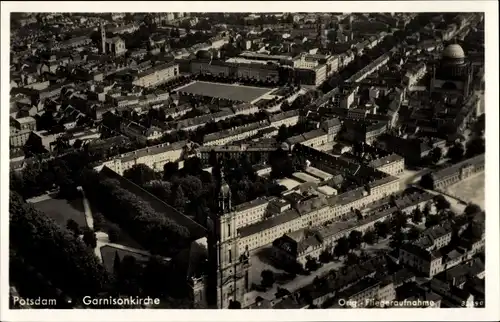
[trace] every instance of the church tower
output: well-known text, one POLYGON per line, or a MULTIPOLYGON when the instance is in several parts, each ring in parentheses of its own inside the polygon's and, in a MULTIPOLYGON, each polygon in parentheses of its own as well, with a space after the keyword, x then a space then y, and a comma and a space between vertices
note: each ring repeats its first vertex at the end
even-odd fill
POLYGON ((101 38, 102 54, 106 54, 106 34, 105 30, 104 25, 102 22, 100 25, 101 38))
POLYGON ((246 306, 244 295, 250 291, 250 264, 248 250, 247 248, 240 249, 235 217, 231 203, 231 190, 224 178, 224 169, 221 170, 218 199, 218 207, 219 211, 216 225, 218 225, 218 238, 216 242, 217 254, 217 308, 228 308, 232 302, 239 302, 241 306, 246 306))

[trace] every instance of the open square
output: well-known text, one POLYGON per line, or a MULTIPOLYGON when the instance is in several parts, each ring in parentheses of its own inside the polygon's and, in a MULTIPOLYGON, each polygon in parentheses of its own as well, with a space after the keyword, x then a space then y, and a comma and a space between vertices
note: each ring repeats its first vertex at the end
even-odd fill
POLYGON ((446 192, 450 194, 466 201, 474 203, 478 205, 484 210, 485 190, 485 176, 483 171, 470 177, 446 188, 446 192))
POLYGON ((254 87, 248 86, 228 84, 213 83, 209 82, 197 81, 176 89, 177 92, 217 98, 221 98, 236 101, 249 102, 253 102, 268 93, 273 91, 274 89, 254 87))

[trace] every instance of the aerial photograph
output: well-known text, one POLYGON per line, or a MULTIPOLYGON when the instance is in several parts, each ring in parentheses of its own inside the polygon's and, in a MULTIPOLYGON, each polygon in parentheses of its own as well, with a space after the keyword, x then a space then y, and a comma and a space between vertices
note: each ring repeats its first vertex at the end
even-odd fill
POLYGON ((485 29, 483 12, 382 12, 360 13, 324 12, 43 12, 11 12, 10 17, 9 108, 10 145, 9 185, 9 251, 4 255, 9 267, 9 310, 38 309, 250 309, 485 308, 485 29))

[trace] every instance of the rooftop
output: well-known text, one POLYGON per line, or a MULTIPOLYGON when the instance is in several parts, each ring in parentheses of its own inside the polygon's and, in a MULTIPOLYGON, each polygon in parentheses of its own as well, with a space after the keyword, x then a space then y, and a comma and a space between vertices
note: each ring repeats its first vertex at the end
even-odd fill
POLYGON ((388 164, 400 161, 404 161, 404 158, 394 153, 387 156, 377 159, 374 160, 369 163, 369 166, 376 168, 378 168, 388 164))
POLYGON ((290 209, 283 212, 284 213, 277 214, 269 218, 263 220, 259 222, 243 227, 238 230, 241 237, 246 237, 270 228, 280 225, 284 223, 300 217, 300 214, 294 209, 290 209))

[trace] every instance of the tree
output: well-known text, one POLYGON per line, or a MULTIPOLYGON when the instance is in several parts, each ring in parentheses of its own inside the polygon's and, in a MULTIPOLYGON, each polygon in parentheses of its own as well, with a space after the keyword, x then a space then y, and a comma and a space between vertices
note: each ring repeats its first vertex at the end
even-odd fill
POLYGON ((434 196, 433 200, 436 208, 438 211, 438 212, 446 209, 449 209, 451 205, 450 204, 450 203, 443 195, 439 194, 435 196, 434 196))
POLYGON ((481 208, 476 204, 472 203, 470 203, 465 207, 464 212, 464 214, 467 215, 471 215, 475 214, 479 212, 481 212, 481 208))
POLYGON ((420 236, 421 232, 417 227, 414 226, 409 230, 408 235, 408 240, 413 241, 417 240, 420 236))
POLYGON ((58 154, 59 154, 65 151, 70 147, 69 142, 69 140, 62 135, 63 136, 59 136, 54 143, 54 147, 53 150, 58 154))
POLYGON ((362 242, 362 233, 356 230, 352 230, 354 231, 351 231, 348 238, 349 244, 349 248, 352 249, 358 249, 362 242))
POLYGON ((429 153, 430 161, 434 164, 438 163, 442 156, 442 149, 439 147, 434 147, 429 153))
POLYGON ((358 209, 353 210, 355 211, 357 218, 358 221, 362 220, 363 218, 362 212, 358 209))
POLYGON ((423 188, 428 189, 433 189, 434 187, 434 180, 431 173, 427 173, 421 177, 420 184, 423 188))
POLYGON ((283 102, 281 106, 281 110, 283 111, 287 111, 291 109, 290 106, 290 102, 289 104, 288 100, 287 100, 283 101, 283 102))
POLYGON ((310 258, 306 261, 305 268, 310 271, 314 271, 318 269, 319 268, 318 265, 317 261, 313 258, 310 258))
POLYGON ((359 258, 355 253, 349 253, 348 255, 347 253, 346 265, 354 265, 359 264, 360 259, 359 258))
POLYGON ((441 219, 439 215, 429 215, 426 217, 425 226, 427 228, 429 228, 439 224, 441 221, 441 219))
POLYGON ((170 204, 175 208, 182 212, 184 211, 184 208, 188 200, 185 196, 182 186, 179 184, 175 187, 174 187, 170 197, 170 204))
POLYGON ((148 182, 156 179, 157 177, 156 173, 150 168, 145 164, 138 164, 131 166, 133 167, 124 171, 123 176, 138 185, 141 186, 148 182))
POLYGON ((472 128, 472 131, 474 135, 479 137, 483 136, 485 129, 485 114, 481 114, 477 119, 472 128))
POLYGON ((423 210, 422 211, 423 216, 426 217, 430 214, 431 209, 431 205, 430 202, 427 202, 424 206, 423 210))
POLYGON ((153 180, 145 184, 144 187, 149 192, 157 197, 162 200, 169 200, 170 196, 172 192, 172 185, 170 182, 157 180, 153 180))
POLYGON ((66 227, 69 231, 73 232, 75 236, 79 236, 81 234, 81 230, 79 225, 76 221, 72 219, 68 219, 67 222, 66 227))
POLYGON ((174 181, 174 183, 178 183, 182 187, 182 191, 184 192, 186 196, 189 200, 194 201, 198 199, 202 193, 203 188, 203 184, 200 179, 195 176, 191 175, 188 175, 178 180, 174 181))
POLYGON ((390 222, 393 229, 396 231, 406 227, 407 223, 407 216, 403 212, 398 210, 393 215, 390 222))
POLYGON ((120 231, 119 227, 114 224, 109 224, 108 227, 108 236, 109 240, 111 243, 115 243, 119 241, 120 237, 120 231))
POLYGON ((406 236, 399 228, 393 235, 391 239, 390 246, 395 248, 399 248, 406 240, 406 236))
POLYGON ((83 143, 84 142, 80 139, 76 139, 73 145, 74 148, 76 149, 80 149, 82 147, 83 143))
POLYGON ((95 212, 92 214, 93 220, 94 230, 96 231, 100 231, 104 228, 105 222, 104 216, 99 212, 95 212))
POLYGON ((363 242, 365 242, 367 244, 372 245, 375 243, 377 236, 374 230, 370 229, 371 230, 367 230, 363 236, 363 242))
POLYGON ((412 222, 416 224, 420 224, 418 223, 422 222, 423 216, 422 212, 419 207, 416 207, 412 212, 412 222))
POLYGON ((441 212, 441 216, 442 216, 448 220, 452 220, 455 219, 456 215, 452 210, 448 209, 446 210, 445 210, 441 212))
POLYGON ((196 176, 201 172, 203 171, 203 166, 202 162, 200 158, 195 156, 196 157, 191 157, 185 160, 184 165, 184 169, 185 173, 196 176))
POLYGON ((349 252, 349 242, 347 238, 346 237, 342 237, 337 240, 337 243, 334 249, 334 252, 335 256, 339 257, 344 256, 349 252))
POLYGON ((235 301, 231 300, 229 304, 228 309, 241 309, 241 303, 239 301, 235 301))
POLYGON ((481 137, 475 137, 469 141, 466 146, 466 150, 465 157, 470 158, 480 154, 484 154, 485 152, 485 140, 481 137))
POLYGON ((263 286, 270 287, 274 284, 275 280, 274 274, 272 271, 268 270, 264 270, 261 272, 261 276, 262 280, 261 283, 263 286))
POLYGON ((97 239, 96 234, 93 230, 87 229, 83 232, 83 240, 87 246, 91 247, 92 248, 96 248, 97 246, 97 239))
POLYGON ((277 137, 276 136, 277 141, 282 142, 283 142, 290 137, 288 127, 284 124, 279 127, 277 137))
POLYGON ((458 142, 456 142, 448 149, 447 156, 453 163, 457 163, 463 159, 464 155, 464 148, 462 144, 458 142))
POLYGON ((269 161, 271 168, 271 177, 276 178, 281 178, 293 175, 293 163, 287 152, 280 148, 276 150, 271 152, 269 156, 269 161))
POLYGON ((23 195, 24 189, 24 181, 21 173, 17 171, 13 171, 11 170, 9 174, 9 178, 10 178, 9 182, 10 188, 11 190, 23 195))
POLYGON ((278 287, 277 290, 276 294, 275 292, 275 297, 277 298, 281 298, 283 297, 292 294, 288 290, 284 288, 278 287))
POLYGON ((385 221, 381 222, 379 222, 375 223, 375 230, 377 234, 380 238, 386 238, 389 232, 389 226, 387 222, 385 221))
POLYGON ((32 132, 28 138, 23 147, 23 151, 25 155, 25 157, 31 157, 31 156, 45 153, 49 152, 46 149, 43 145, 40 139, 37 139, 36 137, 32 132))
POLYGON ((333 256, 332 255, 329 251, 325 250, 323 250, 319 256, 319 258, 320 262, 325 263, 331 262, 333 260, 333 256))
POLYGON ((113 265, 113 270, 115 275, 119 275, 120 269, 120 265, 121 261, 119 255, 118 256, 118 251, 115 251, 115 255, 113 265))

